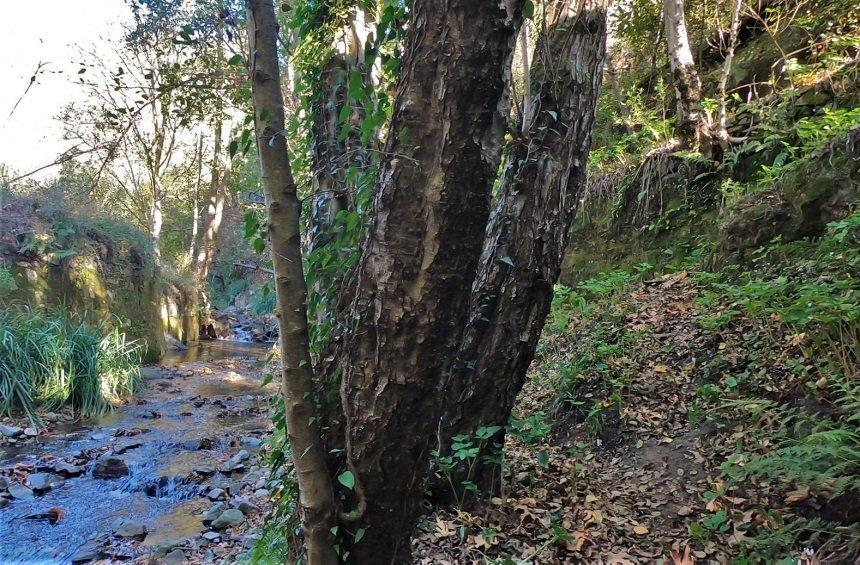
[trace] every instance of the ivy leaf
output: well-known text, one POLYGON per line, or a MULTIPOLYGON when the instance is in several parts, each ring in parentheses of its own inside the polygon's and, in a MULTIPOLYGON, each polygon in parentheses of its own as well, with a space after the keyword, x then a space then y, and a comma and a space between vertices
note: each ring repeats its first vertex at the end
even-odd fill
POLYGON ((523 17, 527 19, 533 19, 535 10, 535 6, 531 0, 527 0, 524 4, 522 9, 523 17))
POLYGON ((338 481, 344 486, 350 490, 354 488, 355 484, 355 477, 351 471, 346 471, 338 476, 338 481))

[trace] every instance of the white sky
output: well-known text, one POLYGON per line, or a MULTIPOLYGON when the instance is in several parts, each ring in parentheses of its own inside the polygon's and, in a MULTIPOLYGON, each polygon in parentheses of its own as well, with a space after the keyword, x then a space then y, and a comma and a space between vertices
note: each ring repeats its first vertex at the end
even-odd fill
MULTIPOLYGON (((68 103, 83 99, 83 89, 74 84, 78 71, 76 45, 103 48, 120 39, 122 34, 121 23, 130 21, 130 11, 125 0, 0 0, 0 127, 0 161, 19 173, 27 172, 52 161, 70 146, 70 142, 62 140, 61 124, 54 118, 68 103), (10 118, 10 113, 18 100, 24 93, 39 62, 48 63, 10 118)), ((53 168, 36 176, 43 179, 57 172, 53 168)))

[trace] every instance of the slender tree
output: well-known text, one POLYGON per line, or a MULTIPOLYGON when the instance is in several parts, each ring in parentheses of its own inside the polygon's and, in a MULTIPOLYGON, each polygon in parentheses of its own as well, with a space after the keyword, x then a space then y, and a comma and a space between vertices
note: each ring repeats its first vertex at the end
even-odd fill
MULTIPOLYGON (((498 194, 495 198, 469 306, 470 318, 446 385, 446 410, 440 425, 441 452, 445 452, 451 437, 460 434, 470 436, 481 426, 499 427, 493 440, 501 445, 510 412, 521 389, 551 305, 553 286, 558 279, 571 225, 583 187, 605 51, 607 0, 565 0, 547 3, 547 19, 537 41, 532 72, 537 111, 528 130, 508 147, 498 194)), ((498 466, 485 464, 481 455, 468 478, 490 492, 498 487, 498 466)))
POLYGON ((708 137, 708 129, 701 105, 701 83, 693 57, 688 36, 684 8, 684 0, 663 0, 663 18, 670 65, 676 97, 677 109, 677 119, 676 130, 683 146, 697 152, 708 137))
POLYGON ((338 558, 333 546, 334 504, 332 485, 322 449, 313 400, 313 375, 309 351, 306 304, 306 290, 303 271, 299 225, 301 208, 288 158, 285 134, 285 123, 278 57, 278 28, 272 0, 248 0, 248 18, 249 60, 257 143, 268 214, 268 231, 276 283, 281 354, 283 366, 282 383, 288 437, 299 486, 299 505, 310 564, 337 563, 338 558))

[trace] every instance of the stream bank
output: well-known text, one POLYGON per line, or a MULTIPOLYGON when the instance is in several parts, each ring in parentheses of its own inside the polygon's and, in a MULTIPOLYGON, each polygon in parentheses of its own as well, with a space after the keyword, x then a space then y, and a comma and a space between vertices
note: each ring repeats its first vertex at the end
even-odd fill
POLYGON ((47 430, 4 424, 0 429, 0 563, 85 563, 99 560, 149 562, 154 556, 164 562, 183 563, 188 558, 210 562, 229 561, 256 539, 247 531, 263 519, 269 500, 263 445, 271 430, 267 400, 278 390, 274 384, 262 386, 266 346, 228 341, 212 341, 181 351, 170 352, 160 365, 143 367, 144 386, 140 393, 110 413, 94 421, 71 421, 63 412, 46 417, 47 430))

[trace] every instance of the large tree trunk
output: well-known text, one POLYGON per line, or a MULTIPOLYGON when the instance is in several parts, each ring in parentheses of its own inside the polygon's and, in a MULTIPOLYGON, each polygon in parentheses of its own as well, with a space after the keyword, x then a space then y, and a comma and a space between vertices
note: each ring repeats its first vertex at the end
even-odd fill
POLYGON ((212 264, 216 249, 218 235, 222 221, 227 191, 227 185, 231 171, 230 162, 223 166, 221 161, 223 146, 223 125, 219 117, 215 123, 213 157, 208 197, 204 210, 204 218, 202 235, 196 260, 195 273, 195 280, 201 290, 201 304, 203 303, 202 292, 212 264))
MULTIPOLYGON (((485 447, 502 443, 510 412, 522 387, 548 312, 584 181, 594 115, 601 82, 606 32, 606 0, 588 0, 583 4, 570 0, 549 4, 546 27, 538 39, 532 73, 539 111, 526 135, 509 146, 499 188, 492 211, 469 306, 470 318, 446 387, 446 410, 440 425, 440 451, 445 453, 454 434, 472 435, 481 426, 497 426, 501 428, 485 447)), ((454 482, 473 480, 486 492, 497 488, 500 475, 498 465, 486 465, 480 455, 469 477, 460 469, 454 482)))
POLYGON ((677 121, 676 130, 681 141, 685 147, 694 151, 700 150, 702 144, 709 137, 701 105, 701 83, 695 65, 688 37, 683 0, 663 0, 663 18, 670 65, 677 102, 677 121))
POLYGON ((334 525, 334 502, 332 486, 320 440, 313 397, 313 377, 309 351, 306 306, 306 288, 303 274, 299 225, 301 208, 289 163, 285 135, 285 122, 278 59, 278 30, 272 0, 248 0, 248 27, 253 103, 258 150, 268 211, 268 231, 276 283, 281 351, 283 367, 282 383, 288 436, 298 480, 300 513, 307 546, 309 564, 337 563, 338 559, 334 549, 331 529, 334 525))
POLYGON ((362 540, 351 545, 352 559, 356 564, 407 562, 430 446, 438 423, 441 378, 456 353, 487 220, 491 187, 498 167, 507 104, 505 86, 523 3, 480 0, 415 0, 412 17, 371 226, 358 271, 352 334, 344 365, 343 393, 348 432, 347 454, 367 506, 356 528, 366 531, 362 540))

